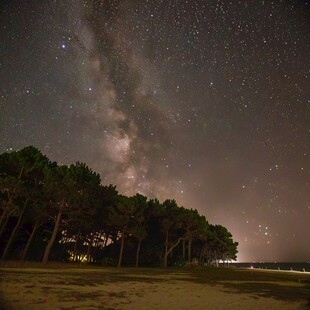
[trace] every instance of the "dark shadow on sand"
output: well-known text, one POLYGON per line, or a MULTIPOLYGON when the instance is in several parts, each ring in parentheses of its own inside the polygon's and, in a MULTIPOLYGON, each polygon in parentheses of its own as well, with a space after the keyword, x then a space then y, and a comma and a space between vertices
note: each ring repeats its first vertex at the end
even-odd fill
MULTIPOLYGON (((52 272, 44 272, 44 270, 29 270, 25 269, 17 270, 4 269, 0 270, 0 278, 5 279, 5 283, 18 284, 24 284, 24 289, 31 289, 34 284, 38 285, 43 295, 52 290, 58 297, 60 301, 74 301, 78 302, 87 299, 105 298, 110 299, 114 299, 122 303, 128 303, 127 297, 131 294, 129 291, 121 291, 113 293, 104 293, 99 290, 99 286, 120 283, 128 283, 128 289, 137 283, 154 284, 160 284, 166 282, 172 283, 180 281, 216 286, 219 290, 229 294, 251 294, 253 298, 272 298, 288 302, 302 302, 307 303, 307 308, 310 308, 310 276, 299 274, 287 274, 246 270, 219 268, 175 269, 153 269, 143 268, 139 269, 131 268, 122 268, 118 269, 114 268, 99 268, 92 270, 56 270, 52 272), (80 287, 93 287, 92 293, 85 293, 80 291, 80 287)), ((14 309, 5 304, 4 296, 0 297, 0 307, 7 309, 14 309)), ((143 290, 136 296, 143 297, 143 290)))

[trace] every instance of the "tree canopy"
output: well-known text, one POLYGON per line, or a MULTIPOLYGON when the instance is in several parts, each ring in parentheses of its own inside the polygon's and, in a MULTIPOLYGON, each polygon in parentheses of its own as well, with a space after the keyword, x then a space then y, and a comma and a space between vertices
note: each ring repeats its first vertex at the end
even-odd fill
POLYGON ((40 260, 45 263, 50 260, 67 261, 83 261, 120 266, 125 265, 163 266, 190 263, 194 258, 203 264, 218 265, 219 261, 228 261, 236 259, 238 243, 234 241, 230 232, 222 225, 211 225, 197 210, 180 207, 174 199, 168 199, 161 203, 156 199, 150 199, 138 193, 130 197, 119 194, 115 186, 102 184, 99 174, 93 171, 86 164, 78 162, 70 165, 60 165, 51 161, 36 148, 31 145, 18 151, 1 153, 0 158, 0 247, 1 260, 10 259, 23 259, 40 260))

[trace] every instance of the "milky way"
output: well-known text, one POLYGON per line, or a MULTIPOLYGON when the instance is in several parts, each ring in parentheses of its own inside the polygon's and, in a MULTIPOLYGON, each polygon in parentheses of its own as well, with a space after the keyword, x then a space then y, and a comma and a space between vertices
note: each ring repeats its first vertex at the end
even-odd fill
POLYGON ((122 1, 1 1, 0 32, 0 152, 14 150, 34 144, 52 159, 64 164, 82 160, 100 174, 104 184, 115 183, 120 192, 129 195, 137 192, 160 199, 175 198, 181 206, 198 209, 212 223, 225 225, 240 244, 238 259, 257 261, 310 260, 310 242, 309 139, 309 107, 310 89, 309 76, 310 26, 309 1, 154 1, 150 0, 122 1))

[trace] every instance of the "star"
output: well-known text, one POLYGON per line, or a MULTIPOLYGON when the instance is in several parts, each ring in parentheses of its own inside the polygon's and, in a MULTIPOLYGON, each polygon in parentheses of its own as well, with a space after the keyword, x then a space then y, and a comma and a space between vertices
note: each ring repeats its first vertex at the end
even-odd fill
POLYGON ((295 1, 293 6, 284 1, 273 2, 272 7, 263 1, 253 1, 250 9, 244 1, 191 1, 103 1, 99 6, 98 1, 49 1, 48 9, 37 1, 30 0, 25 7, 21 0, 10 3, 0 19, 2 34, 0 89, 0 152, 18 150, 29 144, 38 147, 52 160, 65 164, 84 162, 101 176, 103 184, 115 184, 119 193, 133 195, 138 192, 159 200, 176 199, 184 207, 196 209, 207 218, 208 222, 224 225, 239 243, 239 258, 249 261, 282 261, 308 260, 310 253, 301 236, 310 235, 308 222, 309 214, 309 112, 309 72, 308 55, 309 37, 308 6, 305 1, 295 1), (16 12, 22 12, 27 29, 21 23, 20 15, 16 12), (272 247, 265 249, 269 241, 272 247), (295 251, 286 251, 293 246, 295 251))

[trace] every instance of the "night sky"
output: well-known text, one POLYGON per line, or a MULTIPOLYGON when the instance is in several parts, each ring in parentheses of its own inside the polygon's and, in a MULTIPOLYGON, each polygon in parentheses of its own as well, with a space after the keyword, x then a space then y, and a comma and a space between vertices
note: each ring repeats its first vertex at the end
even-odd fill
POLYGON ((0 1, 0 152, 16 150, 28 145, 36 146, 51 159, 63 164, 82 161, 101 174, 103 184, 116 184, 120 193, 130 195, 139 192, 151 198, 175 198, 180 206, 197 209, 210 223, 225 225, 239 244, 238 261, 310 261, 310 108, 310 1, 142 0, 109 0, 93 1, 74 0, 16 1, 0 1))

